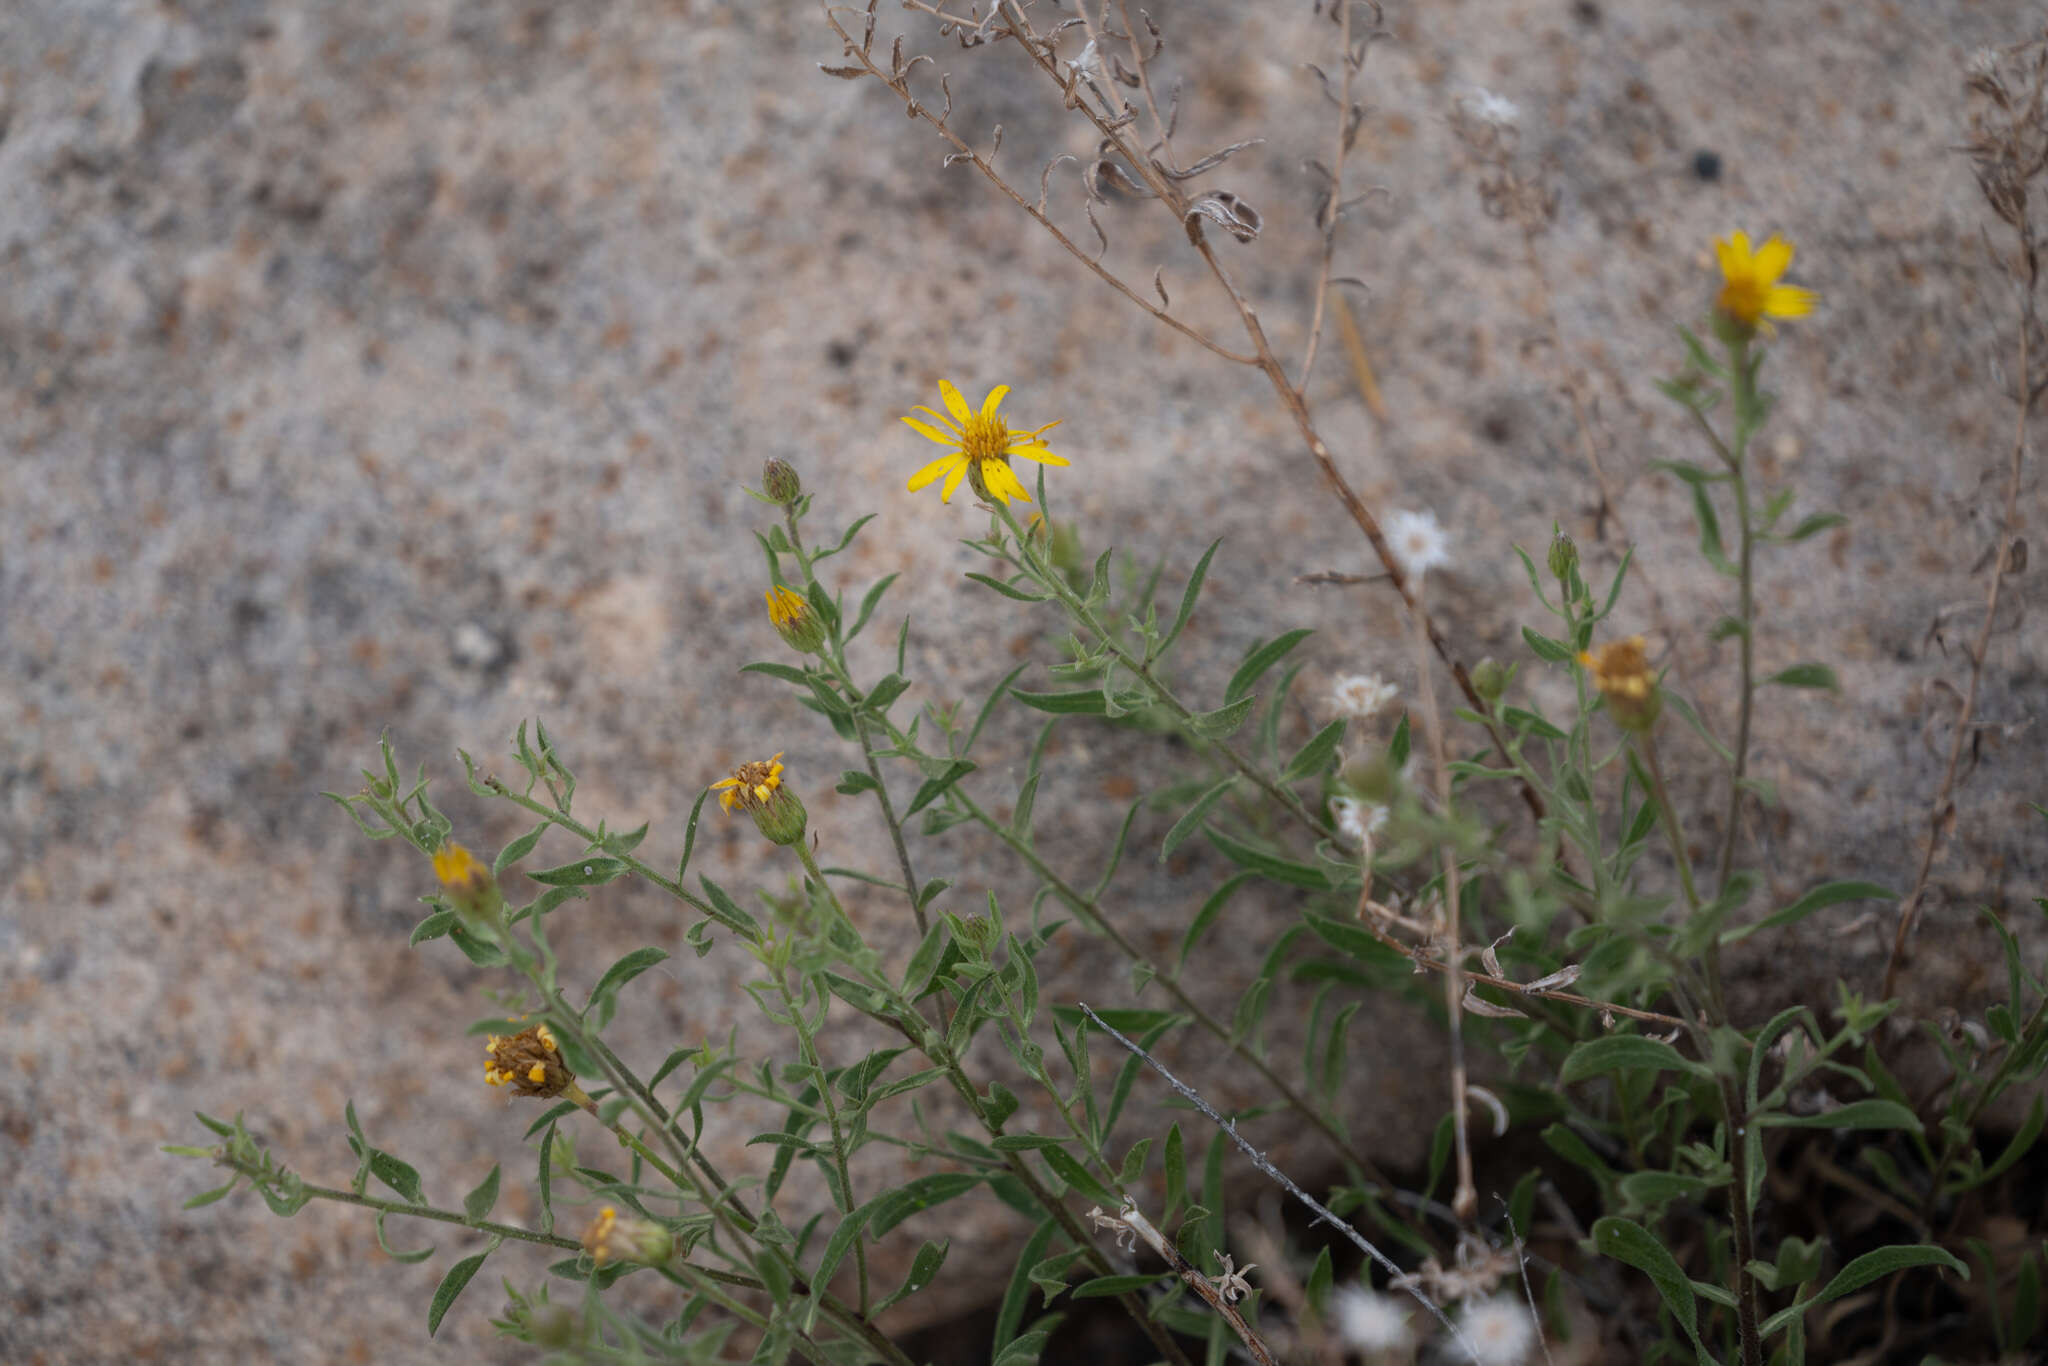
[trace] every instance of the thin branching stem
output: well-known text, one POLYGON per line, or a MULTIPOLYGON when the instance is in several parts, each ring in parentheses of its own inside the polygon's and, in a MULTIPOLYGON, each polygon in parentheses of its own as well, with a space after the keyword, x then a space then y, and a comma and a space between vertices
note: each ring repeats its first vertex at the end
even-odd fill
POLYGON ((2002 526, 1985 598, 1984 617, 1971 648, 1969 676, 1955 723, 1941 781, 1930 809, 1927 832, 1911 891, 1901 906, 1900 917, 1886 965, 1880 999, 1892 998, 1910 937, 1920 913, 1934 859, 1946 833, 1953 804, 1952 795, 1964 747, 1971 729, 2004 580, 2014 565, 2013 548, 2018 529, 2017 504, 2027 444, 2029 418, 2038 391, 2033 387, 2030 336, 2035 320, 2030 292, 2023 302, 2017 349, 2017 413, 2004 496, 2002 526))
POLYGON ((1460 1330, 1418 1286, 1402 1277, 1401 1267, 1342 1218, 1307 1193, 1242 1136, 1235 1121, 1223 1117, 1199 1092, 1188 1086, 1145 1049, 1102 1019, 1086 1002, 1075 1003, 1091 1022, 1158 1074, 1175 1091, 1195 1107, 1235 1144, 1261 1171, 1316 1214, 1319 1221, 1344 1236, 1392 1277, 1402 1278, 1402 1287, 1427 1309, 1472 1359, 1479 1358, 1460 1330))

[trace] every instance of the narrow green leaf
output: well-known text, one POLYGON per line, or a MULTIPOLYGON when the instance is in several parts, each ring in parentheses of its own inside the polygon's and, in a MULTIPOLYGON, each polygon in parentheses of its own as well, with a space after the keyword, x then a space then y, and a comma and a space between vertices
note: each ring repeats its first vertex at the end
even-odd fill
POLYGON ((1226 738, 1238 729, 1249 714, 1257 699, 1252 695, 1246 695, 1213 711, 1195 714, 1190 718, 1193 731, 1204 739, 1217 740, 1226 738))
POLYGON ((1212 560, 1221 543, 1220 538, 1211 543, 1198 562, 1188 581, 1174 621, 1153 651, 1152 659, 1163 657, 1176 641, 1192 615, 1212 560))
POLYGON ((863 699, 863 708, 875 716, 885 716, 890 707, 911 686, 909 681, 899 674, 892 672, 876 683, 863 699))
POLYGON ((1819 1114, 1800 1116, 1777 1113, 1758 1115, 1755 1122, 1762 1127, 1791 1127, 1821 1129, 1900 1129, 1919 1132, 1923 1125, 1911 1109, 1894 1101, 1865 1098, 1819 1114))
POLYGON ((1406 955, 1382 942, 1356 922, 1304 912, 1304 918, 1309 928, 1326 943, 1362 962, 1374 967, 1399 972, 1412 971, 1413 963, 1406 955))
POLYGON ((1527 627, 1522 627, 1522 634, 1526 644, 1540 659, 1555 663, 1569 663, 1574 657, 1574 653, 1567 644, 1535 631, 1527 627))
POLYGON ((1133 1292, 1155 1283, 1167 1272, 1146 1274, 1110 1275, 1091 1279, 1074 1288, 1071 1294, 1076 1299, 1113 1297, 1133 1292))
POLYGON ((527 833, 514 839, 500 851, 493 863, 493 875, 501 877, 507 868, 527 856, 533 849, 544 832, 551 826, 552 822, 543 820, 527 833))
POLYGON ((1328 724, 1306 743, 1285 765, 1280 775, 1280 781, 1285 784, 1322 772, 1333 757, 1345 734, 1347 722, 1341 718, 1328 724))
POLYGON ((700 875, 700 883, 712 908, 712 914, 723 924, 751 940, 758 940, 760 936, 758 924, 723 888, 706 876, 700 875))
POLYGON ((956 1198, 982 1184, 985 1178, 983 1174, 963 1172, 954 1173, 942 1172, 916 1178, 903 1187, 886 1194, 874 1202, 875 1208, 869 1222, 873 1237, 880 1238, 910 1216, 956 1198))
POLYGON ((239 1174, 223 1185, 194 1196, 184 1202, 180 1207, 184 1210, 192 1210, 204 1207, 222 1199, 234 1190, 241 1180, 239 1174))
POLYGON ((1258 678, 1314 633, 1312 629, 1296 628, 1253 650, 1233 675, 1225 690, 1226 702, 1235 702, 1247 695, 1258 678))
POLYGON ((1043 693, 1029 692, 1012 688, 1011 695, 1024 705, 1040 711, 1055 714, 1106 715, 1106 703, 1101 689, 1043 693))
POLYGON ((1643 1068, 1678 1071, 1700 1078, 1711 1077, 1711 1071, 1702 1064, 1686 1059, 1669 1043, 1637 1035, 1612 1035, 1593 1039, 1575 1046, 1560 1069, 1560 1083, 1570 1084, 1605 1072, 1643 1068))
POLYGON ((991 589, 1006 598, 1016 601, 1028 603, 1035 603, 1047 601, 1051 595, 1040 592, 1029 591, 985 574, 969 571, 966 577, 991 589))
POLYGON ((893 571, 879 580, 867 591, 860 604, 853 622, 846 632, 846 639, 850 641, 859 635, 883 596, 899 575, 893 571))
POLYGON ((1215 784, 1199 797, 1193 805, 1172 826, 1163 840, 1160 861, 1165 862, 1185 840, 1199 829, 1206 814, 1229 790, 1235 783, 1238 775, 1232 773, 1215 784))
POLYGON ((1404 712, 1393 732, 1388 745, 1388 759, 1391 766, 1396 772, 1403 770, 1407 764, 1411 748, 1411 733, 1407 714, 1404 712))
POLYGON ((1058 1220, 1048 1217, 1040 1223, 1019 1252, 997 1314, 991 1349, 991 1359, 999 1359, 1007 1347, 1018 1338, 1031 1288, 1030 1271, 1043 1257, 1045 1249, 1058 1229, 1058 1220))
POLYGON ((875 1313, 884 1310, 930 1285, 942 1266, 950 1246, 950 1240, 939 1242, 925 1240, 915 1255, 909 1272, 902 1285, 875 1306, 875 1313))
POLYGON ((1249 871, 1233 875, 1208 897, 1193 919, 1184 935, 1180 948, 1177 968, 1186 964, 1189 955, 1221 913, 1232 896, 1257 875, 1249 871))
POLYGON ((1791 532, 1786 535, 1785 540, 1792 543, 1801 542, 1824 530, 1846 524, 1847 518, 1839 513, 1815 513, 1803 518, 1791 532))
POLYGON ((473 1189, 465 1195, 463 1203, 466 1215, 473 1221, 486 1219, 494 1207, 499 1195, 501 1172, 498 1164, 494 1164, 487 1176, 473 1189))
POLYGON ((1944 1249, 1928 1245, 1897 1245, 1877 1249, 1853 1259, 1814 1297, 1780 1311, 1764 1323, 1762 1331, 1767 1338, 1810 1308, 1852 1293, 1875 1281, 1896 1271, 1929 1265, 1946 1267, 1968 1281, 1970 1273, 1966 1265, 1944 1249))
POLYGON ((1799 688, 1839 691, 1839 684, 1834 669, 1824 664, 1808 662, 1795 665, 1771 675, 1763 683, 1799 688))
POLYGON ((436 1333, 446 1313, 481 1267, 488 1256, 502 1243, 502 1237, 494 1236, 484 1251, 456 1263, 443 1278, 432 1297, 428 1317, 430 1339, 436 1333))
POLYGON ((1279 883, 1315 890, 1328 890, 1333 886, 1329 874, 1319 867, 1297 862, 1225 835, 1211 827, 1204 827, 1204 834, 1217 849, 1234 862, 1279 883))
POLYGON ((1882 885, 1860 881, 1835 881, 1822 884, 1810 890, 1785 907, 1754 923, 1728 931, 1720 937, 1723 944, 1735 943, 1761 930, 1777 928, 1794 923, 1826 907, 1850 901, 1863 900, 1897 901, 1899 895, 1882 885))
POLYGON ((1701 1341, 1697 1329, 1697 1301, 1690 1281, 1674 1258, 1654 1236, 1631 1220, 1615 1217, 1596 1219, 1591 1229, 1597 1252, 1643 1271, 1651 1278, 1666 1306, 1695 1348, 1699 1366, 1713 1366, 1713 1359, 1701 1341))
POLYGON ((530 872, 525 875, 533 880, 550 886, 573 887, 602 885, 616 879, 630 870, 624 860, 598 856, 591 856, 552 868, 530 872))
POLYGON ((652 947, 644 947, 626 954, 608 968, 591 992, 589 1002, 593 1004, 601 999, 608 999, 621 987, 645 971, 670 957, 665 951, 652 947))
POLYGON ((978 766, 970 760, 955 759, 938 775, 929 779, 921 785, 903 814, 906 819, 920 811, 941 795, 962 777, 976 770, 978 766))

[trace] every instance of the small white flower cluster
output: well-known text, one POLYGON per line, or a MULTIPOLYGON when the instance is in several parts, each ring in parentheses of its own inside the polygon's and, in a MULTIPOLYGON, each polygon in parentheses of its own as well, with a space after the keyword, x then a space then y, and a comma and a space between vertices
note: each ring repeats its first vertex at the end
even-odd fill
POLYGON ((1337 822, 1338 832, 1348 844, 1361 850, 1370 850, 1372 838, 1384 826, 1388 816, 1388 808, 1348 797, 1336 797, 1331 799, 1331 808, 1337 822))
POLYGON ((1466 1359, 1476 1366, 1523 1366, 1538 1341, 1537 1330, 1528 1308, 1514 1296, 1505 1293, 1465 1303, 1457 1324, 1466 1340, 1466 1359))
POLYGON ((1451 564, 1449 538, 1432 512, 1404 510, 1390 512, 1386 522, 1386 536, 1394 557, 1408 576, 1420 579, 1430 570, 1451 564))
POLYGON ((1336 1291, 1332 1301, 1331 1326, 1339 1340, 1347 1347, 1366 1354, 1405 1352, 1414 1346, 1414 1336, 1409 1323, 1409 1305, 1401 1299, 1361 1287, 1347 1286, 1336 1291))
POLYGON ((1464 112, 1475 121, 1503 130, 1517 128, 1521 115, 1519 108, 1510 100, 1484 88, 1479 88, 1461 101, 1464 112))
POLYGON ((1399 694, 1397 687, 1376 674, 1356 674, 1340 677, 1332 686, 1331 697, 1336 713, 1341 716, 1366 721, 1376 715, 1399 694))

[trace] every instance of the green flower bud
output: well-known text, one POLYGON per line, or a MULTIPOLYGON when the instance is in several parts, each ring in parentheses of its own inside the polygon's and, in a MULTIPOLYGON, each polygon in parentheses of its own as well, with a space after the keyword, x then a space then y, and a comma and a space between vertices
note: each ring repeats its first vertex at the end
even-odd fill
POLYGON ((1578 552, 1573 539, 1554 524, 1554 535, 1548 554, 1547 565, 1553 575, 1562 583, 1568 583, 1579 562, 1578 552))
POLYGON ((785 506, 792 504, 802 495, 801 477, 792 465, 778 458, 765 461, 762 471, 762 492, 774 503, 785 506))
POLYGON ((1497 703, 1505 692, 1514 672, 1489 655, 1483 659, 1474 667, 1471 678, 1475 692, 1487 703, 1497 703))

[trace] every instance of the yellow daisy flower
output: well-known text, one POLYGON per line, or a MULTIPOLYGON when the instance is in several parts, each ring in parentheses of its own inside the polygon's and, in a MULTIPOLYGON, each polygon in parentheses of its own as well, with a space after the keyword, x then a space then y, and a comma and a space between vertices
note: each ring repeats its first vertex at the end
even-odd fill
POLYGON ((923 436, 952 450, 919 470, 908 482, 909 491, 918 491, 944 476, 941 497, 947 503, 963 478, 967 478, 977 494, 1008 503, 1012 497, 1031 502, 1024 485, 1009 464, 1013 456, 1055 466, 1066 466, 1071 462, 1048 449, 1037 439, 1058 422, 1028 430, 1010 429, 996 412, 1010 386, 998 385, 988 395, 978 411, 972 410, 956 387, 942 379, 940 389, 947 415, 920 405, 917 410, 933 420, 929 423, 907 414, 902 420, 923 436))
POLYGON ((1736 232, 1728 239, 1716 239, 1716 250, 1724 284, 1717 298, 1717 309, 1745 327, 1770 329, 1765 319, 1803 317, 1812 311, 1819 296, 1811 290, 1778 283, 1791 264, 1795 251, 1794 246, 1776 233, 1753 251, 1747 233, 1736 232))

